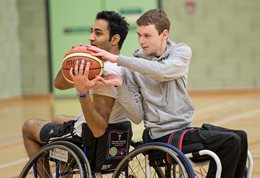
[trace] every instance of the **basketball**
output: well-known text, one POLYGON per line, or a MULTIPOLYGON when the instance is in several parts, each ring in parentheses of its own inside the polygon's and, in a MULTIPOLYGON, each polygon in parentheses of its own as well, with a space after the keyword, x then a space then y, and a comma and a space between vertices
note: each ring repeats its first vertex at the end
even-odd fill
POLYGON ((79 61, 83 60, 85 61, 84 65, 84 69, 85 67, 87 62, 90 62, 89 74, 88 76, 89 80, 93 79, 98 75, 102 74, 104 65, 102 60, 97 57, 91 55, 93 52, 87 49, 86 50, 86 46, 80 45, 78 46, 73 46, 69 51, 65 53, 62 64, 62 74, 67 81, 71 83, 73 83, 72 77, 70 75, 70 69, 74 67, 77 61, 81 62, 79 61))

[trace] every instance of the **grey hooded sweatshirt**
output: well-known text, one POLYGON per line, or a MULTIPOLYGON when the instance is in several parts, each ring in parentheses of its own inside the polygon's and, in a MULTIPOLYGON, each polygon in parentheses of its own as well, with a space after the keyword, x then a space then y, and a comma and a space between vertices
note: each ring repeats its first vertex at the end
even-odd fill
POLYGON ((136 50, 133 57, 118 56, 118 65, 125 67, 123 73, 124 85, 117 87, 119 98, 119 100, 125 109, 130 119, 137 124, 143 121, 146 128, 149 129, 149 133, 152 139, 155 139, 168 134, 174 131, 182 129, 186 127, 190 127, 193 119, 193 112, 194 108, 187 91, 187 79, 190 61, 192 54, 191 48, 184 43, 176 44, 168 39, 167 44, 167 50, 159 57, 151 56, 147 56, 144 54, 142 49, 136 50))

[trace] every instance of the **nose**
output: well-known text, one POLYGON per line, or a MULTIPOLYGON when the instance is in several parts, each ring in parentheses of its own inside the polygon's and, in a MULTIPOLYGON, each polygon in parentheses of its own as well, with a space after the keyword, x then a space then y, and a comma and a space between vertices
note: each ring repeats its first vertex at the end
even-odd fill
POLYGON ((140 36, 138 40, 140 45, 144 44, 144 40, 142 36, 140 36))
POLYGON ((92 32, 89 37, 89 41, 94 41, 95 40, 94 33, 92 32))

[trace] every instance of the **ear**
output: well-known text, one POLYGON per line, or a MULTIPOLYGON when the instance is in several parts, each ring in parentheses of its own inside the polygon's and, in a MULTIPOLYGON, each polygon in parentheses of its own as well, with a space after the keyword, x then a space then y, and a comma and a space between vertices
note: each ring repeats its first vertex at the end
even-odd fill
POLYGON ((169 35, 169 31, 166 29, 160 34, 162 35, 164 39, 168 39, 169 35))
POLYGON ((119 42, 121 38, 119 34, 116 34, 112 36, 111 41, 112 45, 118 45, 119 42))

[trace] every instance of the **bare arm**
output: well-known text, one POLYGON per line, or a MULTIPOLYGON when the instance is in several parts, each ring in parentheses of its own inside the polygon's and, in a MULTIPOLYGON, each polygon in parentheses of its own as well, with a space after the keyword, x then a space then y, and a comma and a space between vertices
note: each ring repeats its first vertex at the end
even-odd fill
POLYGON ((79 99, 82 109, 85 119, 94 136, 98 137, 102 136, 105 132, 108 125, 109 117, 113 107, 115 99, 107 96, 97 95, 93 94, 93 102, 90 97, 79 98, 79 99))
POLYGON ((88 77, 90 62, 88 62, 85 68, 85 70, 83 70, 84 66, 84 61, 78 62, 80 61, 77 61, 74 67, 74 72, 76 73, 72 73, 73 69, 70 70, 70 74, 72 77, 74 84, 74 86, 76 90, 78 95, 86 95, 83 97, 79 97, 79 101, 86 121, 93 134, 95 137, 99 137, 103 135, 107 127, 109 118, 115 99, 111 97, 104 96, 98 95, 93 95, 93 102, 90 97, 91 96, 86 96, 90 89, 94 87, 96 84, 98 78, 92 79, 94 80, 89 80, 88 77))

